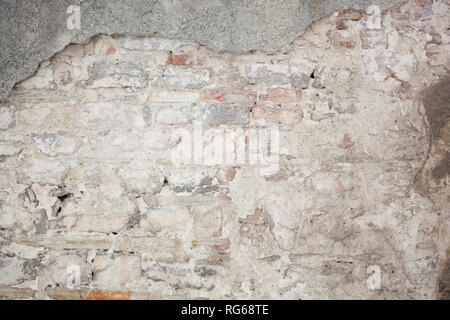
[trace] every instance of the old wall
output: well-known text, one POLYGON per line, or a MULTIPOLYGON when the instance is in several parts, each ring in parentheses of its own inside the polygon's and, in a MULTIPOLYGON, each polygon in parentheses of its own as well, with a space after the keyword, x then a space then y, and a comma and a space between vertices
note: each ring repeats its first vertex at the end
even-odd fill
POLYGON ((192 40, 182 40, 124 35, 100 35, 81 45, 70 45, 44 62, 33 77, 16 85, 0 109, 0 298, 149 298, 264 298, 271 299, 448 298, 449 190, 449 65, 450 60, 449 1, 416 0, 381 13, 379 22, 356 10, 339 11, 317 21, 289 45, 273 52, 259 51, 244 53, 215 51, 192 40), (239 137, 227 140, 231 131, 239 137), (244 160, 239 152, 244 145, 244 160))

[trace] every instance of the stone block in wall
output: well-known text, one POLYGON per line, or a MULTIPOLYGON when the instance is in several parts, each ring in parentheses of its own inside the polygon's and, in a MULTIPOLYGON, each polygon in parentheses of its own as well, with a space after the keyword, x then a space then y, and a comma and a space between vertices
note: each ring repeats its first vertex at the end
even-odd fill
POLYGON ((196 238, 199 239, 220 238, 222 235, 222 227, 223 219, 222 208, 219 206, 196 206, 192 208, 194 223, 194 233, 196 238))
POLYGON ((119 179, 121 184, 128 193, 141 194, 155 194, 160 192, 163 186, 164 178, 159 170, 151 165, 145 163, 144 161, 140 162, 134 161, 127 165, 121 166, 115 169, 116 174, 119 179))
POLYGON ((302 120, 303 116, 301 110, 287 110, 274 108, 263 106, 253 106, 252 109, 252 117, 256 122, 256 123, 261 125, 276 124, 297 124, 302 120))
POLYGON ((246 107, 230 107, 218 105, 208 105, 204 107, 190 106, 192 105, 182 106, 171 105, 160 107, 155 113, 155 121, 164 124, 185 124, 192 123, 195 121, 199 121, 211 126, 215 126, 223 124, 226 125, 245 125, 249 123, 250 108, 246 107))
POLYGON ((70 133, 60 131, 55 133, 48 132, 36 133, 30 134, 35 144, 37 149, 45 154, 50 156, 63 155, 68 155, 73 154, 77 150, 80 145, 80 139, 77 137, 70 134, 70 133))
POLYGON ((265 94, 260 94, 259 97, 261 101, 266 102, 277 104, 284 103, 300 103, 301 99, 301 90, 299 89, 295 90, 280 88, 269 88, 265 94))
POLYGON ((1 141, 0 144, 0 156, 7 157, 15 156, 19 154, 25 147, 25 146, 22 142, 16 141, 1 141))
POLYGON ((290 84, 296 88, 307 88, 309 84, 311 75, 316 67, 313 63, 301 65, 275 64, 249 64, 245 66, 245 73, 249 83, 254 84, 262 82, 268 84, 281 86, 290 84))
POLYGON ((85 88, 119 88, 123 87, 136 88, 145 88, 147 85, 147 75, 138 65, 128 62, 124 62, 114 63, 106 61, 95 63, 90 67, 88 69, 89 79, 80 81, 80 85, 85 88))
POLYGON ((199 92, 195 91, 159 91, 161 92, 154 91, 156 92, 150 92, 147 99, 148 103, 193 103, 199 101, 200 97, 199 92))
POLYGON ((270 84, 285 85, 290 83, 290 78, 291 74, 288 65, 268 64, 248 64, 245 68, 246 75, 250 83, 264 82, 270 84))
POLYGON ((167 236, 172 236, 184 233, 188 230, 189 226, 189 222, 191 219, 191 214, 188 208, 184 207, 176 206, 170 206, 162 208, 148 208, 146 215, 147 216, 146 221, 142 224, 143 228, 153 233, 161 234, 167 236))
MULTIPOLYGON (((136 158, 140 159, 144 159, 155 156, 162 156, 163 152, 173 148, 179 143, 180 139, 179 135, 170 133, 159 128, 149 128, 143 129, 137 128, 133 129, 123 128, 117 129, 108 129, 97 131, 97 134, 88 139, 88 150, 84 149, 86 153, 97 159, 110 159, 120 153, 120 159, 125 160, 132 160, 136 158)), ((165 158, 170 157, 168 153, 165 158)))
POLYGON ((256 100, 256 93, 251 91, 229 91, 225 89, 221 90, 205 89, 207 90, 202 91, 202 99, 209 102, 219 103, 234 104, 242 104, 249 105, 253 104, 256 100))
POLYGON ((90 103, 84 104, 75 110, 72 110, 70 119, 66 119, 75 127, 80 128, 114 128, 116 129, 120 127, 139 128, 147 127, 148 123, 149 111, 147 107, 140 105, 131 105, 116 103, 108 103, 102 102, 100 103, 90 103))
POLYGON ((119 290, 124 288, 137 282, 141 279, 141 261, 140 257, 132 255, 124 255, 115 257, 105 256, 98 256, 95 257, 93 264, 94 277, 93 282, 95 287, 101 289, 112 289, 119 290))
POLYGON ((195 90, 200 89, 208 85, 210 81, 210 73, 207 69, 187 68, 182 68, 175 66, 167 66, 164 70, 162 76, 153 82, 154 86, 164 88, 166 91, 168 88, 179 89, 186 89, 195 90))
POLYGON ((18 283, 25 275, 23 271, 23 260, 17 257, 13 256, 8 256, 0 253, 0 272, 2 275, 0 278, 0 285, 12 285, 18 283))
POLYGON ((27 211, 22 208, 11 205, 10 204, 2 203, 0 206, 0 227, 3 229, 10 229, 12 230, 17 229, 21 229, 25 230, 29 232, 33 231, 34 227, 34 217, 27 211))
POLYGON ((40 157, 38 155, 24 159, 20 164, 20 172, 17 176, 18 183, 27 184, 37 183, 44 184, 49 184, 56 185, 61 184, 66 175, 68 171, 68 163, 56 158, 40 157))

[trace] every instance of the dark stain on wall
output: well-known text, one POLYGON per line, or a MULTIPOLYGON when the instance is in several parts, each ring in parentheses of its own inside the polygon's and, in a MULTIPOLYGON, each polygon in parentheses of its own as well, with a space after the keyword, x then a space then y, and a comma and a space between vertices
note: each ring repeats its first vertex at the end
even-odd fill
POLYGON ((426 115, 431 128, 432 135, 434 140, 440 136, 440 129, 449 121, 450 117, 450 76, 447 77, 425 90, 423 94, 423 103, 426 111, 426 115))
POLYGON ((442 263, 439 274, 438 283, 438 293, 437 298, 440 300, 450 300, 450 247, 448 247, 446 251, 446 260, 442 263))
POLYGON ((432 177, 436 179, 441 179, 445 177, 446 175, 450 174, 450 153, 448 152, 447 151, 445 157, 432 171, 432 177))

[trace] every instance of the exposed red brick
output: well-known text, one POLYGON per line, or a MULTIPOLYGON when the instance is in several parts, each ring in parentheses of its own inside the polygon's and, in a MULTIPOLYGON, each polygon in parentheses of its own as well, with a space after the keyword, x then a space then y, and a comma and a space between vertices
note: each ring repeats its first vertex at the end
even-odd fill
POLYGON ((202 99, 209 101, 210 100, 214 100, 220 102, 225 102, 225 93, 223 93, 219 91, 205 90, 202 95, 202 99))
POLYGON ((243 91, 225 92, 218 90, 204 90, 202 93, 202 99, 206 101, 214 101, 224 103, 234 103, 249 104, 253 103, 256 99, 256 93, 249 91, 243 91))
POLYGON ((223 239, 219 239, 203 240, 192 240, 192 246, 193 248, 197 248, 201 246, 205 246, 210 248, 215 251, 222 252, 230 248, 230 241, 227 237, 223 239))
POLYGON ((266 181, 279 181, 286 180, 289 176, 286 172, 285 170, 279 170, 278 172, 272 175, 264 177, 266 181))
POLYGON ((4 287, 0 287, 0 299, 26 299, 33 298, 34 296, 35 291, 32 290, 28 288, 20 288, 4 287))
POLYGON ((166 65, 170 65, 169 64, 177 66, 193 65, 195 63, 194 62, 191 57, 190 57, 186 55, 174 55, 171 53, 169 53, 168 58, 166 62, 166 65))
POLYGON ((340 147, 347 149, 351 148, 353 145, 354 144, 351 139, 349 135, 348 134, 344 134, 344 136, 340 145, 340 147))
POLYGON ((355 42, 351 41, 342 41, 337 44, 341 46, 342 47, 344 47, 350 49, 355 47, 355 42))
POLYGON ((107 55, 114 54, 116 52, 116 48, 113 46, 109 46, 109 47, 106 53, 107 55))
POLYGON ((64 288, 48 288, 46 289, 45 290, 46 294, 52 299, 59 300, 77 300, 81 299, 81 295, 80 290, 75 290, 64 288))
MULTIPOLYGON (((188 263, 190 260, 191 259, 190 256, 175 256, 170 259, 171 263, 188 263)), ((148 258, 148 261, 152 261, 152 259, 150 258, 148 258)), ((158 258, 157 261, 159 261, 158 258)), ((163 259, 162 261, 164 261, 163 259)))
POLYGON ((129 300, 130 298, 130 292, 116 291, 108 291, 96 290, 92 290, 85 298, 85 299, 90 300, 129 300))

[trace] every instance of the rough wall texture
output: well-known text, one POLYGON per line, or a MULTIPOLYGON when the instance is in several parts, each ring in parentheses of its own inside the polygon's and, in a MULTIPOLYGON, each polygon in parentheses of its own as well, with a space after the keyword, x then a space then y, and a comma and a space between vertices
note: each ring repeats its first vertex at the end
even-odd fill
POLYGON ((405 0, 282 0, 278 1, 268 0, 135 0, 131 1, 115 0, 0 0, 0 66, 0 100, 5 98, 15 83, 31 76, 37 69, 40 62, 47 59, 71 43, 83 43, 98 34, 115 34, 156 35, 164 37, 192 40, 218 51, 244 52, 256 49, 273 50, 289 44, 312 22, 334 11, 352 8, 365 11, 370 5, 376 5, 383 9, 393 6, 405 0), (81 14, 81 28, 69 30, 65 24, 68 16, 66 12, 69 5, 79 5, 81 14))
MULTIPOLYGON (((41 64, 35 76, 17 85, 0 108, 0 298, 93 298, 267 298, 271 299, 358 298, 449 298, 448 284, 450 123, 448 119, 449 66, 450 60, 449 1, 417 1, 383 12, 380 25, 373 25, 367 16, 356 11, 337 12, 318 21, 285 49, 273 52, 220 53, 191 41, 121 35, 95 37, 85 45, 71 45, 41 64), (263 156, 277 155, 279 170, 263 175, 261 166, 244 163, 217 165, 209 163, 176 164, 173 157, 195 129, 196 121, 202 121, 204 132, 216 128, 216 134, 202 137, 204 158, 216 145, 221 132, 242 129, 245 147, 250 148, 255 129, 279 129, 279 151, 268 148, 263 156), (380 286, 369 281, 379 270, 380 286)), ((231 151, 239 147, 231 142, 231 151)))

